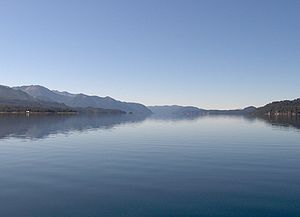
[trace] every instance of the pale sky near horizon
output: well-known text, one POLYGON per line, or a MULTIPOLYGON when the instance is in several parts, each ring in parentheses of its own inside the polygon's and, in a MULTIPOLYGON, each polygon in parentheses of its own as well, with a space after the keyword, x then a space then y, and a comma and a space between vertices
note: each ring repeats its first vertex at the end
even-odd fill
POLYGON ((0 84, 11 86, 37 84, 53 89, 64 90, 75 93, 83 93, 102 96, 109 96, 124 101, 134 101, 149 105, 177 104, 220 109, 239 108, 251 105, 260 106, 275 100, 300 98, 300 1, 296 0, 154 0, 98 0, 53 0, 49 1, 27 0, 0 0, 0 84))

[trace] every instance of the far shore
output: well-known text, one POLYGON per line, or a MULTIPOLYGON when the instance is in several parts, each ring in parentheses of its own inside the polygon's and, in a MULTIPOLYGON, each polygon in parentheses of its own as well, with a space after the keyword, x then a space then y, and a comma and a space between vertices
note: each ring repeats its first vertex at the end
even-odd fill
POLYGON ((51 114, 64 115, 75 115, 80 113, 78 112, 27 112, 21 111, 23 112, 19 112, 13 111, 15 112, 0 112, 0 115, 47 115, 51 114))

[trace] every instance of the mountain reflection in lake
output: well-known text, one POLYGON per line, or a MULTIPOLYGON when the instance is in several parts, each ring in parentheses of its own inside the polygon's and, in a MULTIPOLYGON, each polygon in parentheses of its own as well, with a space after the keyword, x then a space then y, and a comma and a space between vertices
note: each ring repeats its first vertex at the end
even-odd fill
POLYGON ((265 116, 260 119, 267 121, 265 122, 271 125, 279 127, 292 129, 292 128, 296 129, 300 129, 300 116, 265 116))
POLYGON ((105 116, 75 116, 0 116, 0 216, 28 217, 37 216, 49 217, 58 216, 68 216, 77 217, 90 216, 171 217, 175 216, 236 217, 280 217, 284 216, 298 217, 300 212, 300 136, 298 119, 287 120, 267 118, 263 119, 239 116, 161 117, 152 116, 148 117, 131 115, 105 116))
POLYGON ((60 133, 66 134, 75 131, 82 131, 100 129, 109 129, 115 126, 127 123, 136 123, 145 120, 147 116, 141 115, 43 115, 21 116, 5 115, 7 116, 0 116, 0 139, 8 136, 12 137, 37 138, 35 139, 47 137, 48 135, 60 133))
POLYGON ((11 137, 15 137, 37 139, 41 139, 53 134, 66 134, 71 133, 74 131, 81 131, 101 129, 110 129, 122 124, 137 123, 145 121, 147 119, 162 121, 170 121, 174 122, 183 121, 193 121, 200 120, 207 117, 213 118, 222 117, 241 118, 248 121, 260 120, 265 122, 271 126, 276 126, 291 129, 291 128, 300 129, 300 117, 273 117, 267 116, 259 118, 248 116, 237 116, 233 115, 227 116, 222 115, 204 116, 158 116, 154 115, 150 116, 138 115, 64 115, 40 115, 24 116, 20 115, 16 116, 12 115, 6 115, 4 116, 0 116, 0 138, 11 137))

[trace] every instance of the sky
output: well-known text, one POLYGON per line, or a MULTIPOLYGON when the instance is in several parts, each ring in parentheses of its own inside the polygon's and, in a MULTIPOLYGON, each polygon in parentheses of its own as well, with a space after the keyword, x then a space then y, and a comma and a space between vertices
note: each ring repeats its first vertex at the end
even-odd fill
POLYGON ((192 105, 208 109, 219 109, 242 108, 250 105, 261 106, 271 101, 300 98, 300 1, 296 0, 128 0, 53 0, 49 1, 33 0, 0 0, 0 84, 10 86, 38 84, 52 89, 103 96, 110 96, 119 100, 140 102, 146 105, 192 105))

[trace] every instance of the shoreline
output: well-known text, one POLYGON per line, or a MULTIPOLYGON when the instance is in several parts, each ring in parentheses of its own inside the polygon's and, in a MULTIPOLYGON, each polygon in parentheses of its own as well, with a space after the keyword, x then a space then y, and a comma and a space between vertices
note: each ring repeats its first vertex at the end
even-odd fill
POLYGON ((21 111, 23 112, 0 112, 0 115, 47 115, 51 114, 64 115, 75 115, 80 113, 78 112, 27 112, 21 111))

